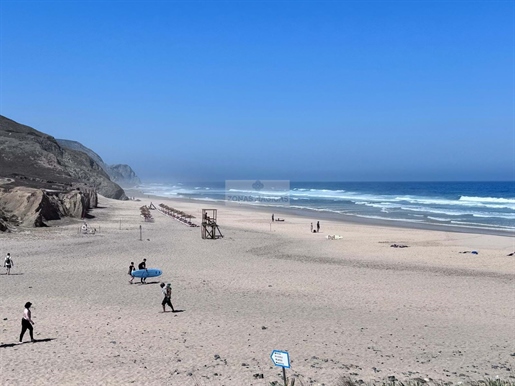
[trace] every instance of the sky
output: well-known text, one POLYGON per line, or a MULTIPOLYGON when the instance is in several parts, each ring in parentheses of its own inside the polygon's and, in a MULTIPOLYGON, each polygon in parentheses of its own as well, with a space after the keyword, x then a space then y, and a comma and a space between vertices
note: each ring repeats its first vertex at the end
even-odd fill
POLYGON ((277 179, 297 181, 432 181, 515 180, 515 1, 502 1, 144 1, 1 1, 0 6, 0 114, 57 138, 75 140, 97 152, 107 164, 128 163, 144 181, 216 181, 240 179, 277 179))

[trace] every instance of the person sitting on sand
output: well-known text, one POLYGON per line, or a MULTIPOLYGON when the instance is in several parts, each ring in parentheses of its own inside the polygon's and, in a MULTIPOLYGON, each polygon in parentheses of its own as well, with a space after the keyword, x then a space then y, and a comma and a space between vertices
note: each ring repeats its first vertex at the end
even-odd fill
POLYGON ((30 334, 31 340, 33 343, 35 340, 33 336, 33 327, 34 323, 31 318, 31 313, 30 308, 32 304, 33 303, 27 302, 25 305, 25 307, 23 315, 21 322, 22 326, 21 334, 20 335, 19 342, 21 343, 24 335, 28 328, 30 334))
MULTIPOLYGON (((146 270, 146 259, 144 258, 142 262, 138 265, 138 269, 142 270, 146 270)), ((146 277, 141 277, 141 282, 142 284, 146 283, 146 277)))
POLYGON ((7 255, 4 261, 4 266, 6 269, 6 274, 9 275, 10 275, 11 266, 12 268, 14 265, 13 261, 10 255, 10 253, 7 253, 7 255))
POLYGON ((164 297, 162 301, 163 312, 166 312, 165 306, 168 305, 172 310, 172 312, 175 312, 174 308, 171 302, 171 285, 172 284, 168 283, 165 288, 165 283, 161 283, 160 286, 164 297))
POLYGON ((135 269, 134 262, 131 262, 129 267, 128 274, 130 275, 131 279, 129 281, 130 284, 133 284, 134 275, 133 277, 132 273, 135 269))

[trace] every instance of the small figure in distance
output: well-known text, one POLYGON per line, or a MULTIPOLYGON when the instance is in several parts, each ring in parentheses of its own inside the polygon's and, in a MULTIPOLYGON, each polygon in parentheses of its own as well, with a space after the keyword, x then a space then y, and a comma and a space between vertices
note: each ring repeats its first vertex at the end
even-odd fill
POLYGON ((130 284, 133 284, 134 275, 133 277, 132 273, 135 269, 134 262, 131 262, 129 268, 128 273, 131 278, 129 281, 130 284))
POLYGON ((9 275, 10 275, 11 266, 12 268, 14 265, 13 261, 10 255, 10 253, 7 253, 7 254, 4 261, 4 266, 6 269, 6 274, 9 275))
MULTIPOLYGON (((138 269, 143 270, 143 269, 146 270, 146 259, 144 258, 142 262, 138 265, 138 269)), ((144 284, 146 283, 146 277, 141 277, 141 283, 144 284)))
POLYGON ((313 233, 313 223, 311 222, 310 228, 310 232, 313 233))
POLYGON ((31 341, 34 342, 35 340, 33 337, 33 327, 34 323, 31 318, 31 313, 30 308, 32 304, 33 303, 27 302, 25 305, 25 307, 22 320, 21 319, 22 328, 19 340, 20 344, 21 343, 23 339, 23 337, 27 329, 29 330, 31 341))
POLYGON ((165 306, 168 305, 172 310, 172 312, 175 312, 174 308, 171 302, 171 285, 172 284, 168 283, 165 288, 165 283, 161 283, 160 286, 164 297, 162 301, 163 313, 166 312, 165 306))
POLYGON ((271 219, 272 217, 272 222, 274 222, 274 214, 272 214, 271 219))
POLYGON ((320 231, 320 223, 321 222, 317 221, 317 233, 321 232, 320 231))

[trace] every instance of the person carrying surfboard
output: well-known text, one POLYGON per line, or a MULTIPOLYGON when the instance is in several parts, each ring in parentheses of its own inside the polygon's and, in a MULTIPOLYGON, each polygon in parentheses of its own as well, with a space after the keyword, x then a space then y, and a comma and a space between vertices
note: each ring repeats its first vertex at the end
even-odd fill
MULTIPOLYGON (((146 270, 146 259, 144 258, 142 262, 138 264, 138 269, 142 270, 146 270)), ((146 283, 146 277, 141 277, 141 282, 142 284, 146 283)))

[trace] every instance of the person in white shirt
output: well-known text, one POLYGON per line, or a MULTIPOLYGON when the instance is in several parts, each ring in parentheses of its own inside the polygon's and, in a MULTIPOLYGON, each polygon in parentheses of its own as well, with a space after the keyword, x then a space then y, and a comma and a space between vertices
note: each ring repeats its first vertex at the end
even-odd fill
POLYGON ((172 310, 172 312, 175 312, 174 308, 171 302, 171 294, 172 288, 171 290, 171 285, 169 282, 165 287, 165 283, 161 283, 160 286, 162 290, 164 297, 162 302, 163 312, 166 312, 165 306, 168 305, 172 310))

